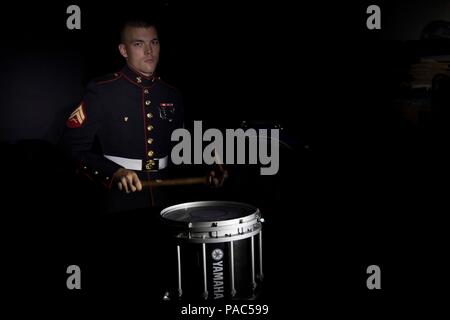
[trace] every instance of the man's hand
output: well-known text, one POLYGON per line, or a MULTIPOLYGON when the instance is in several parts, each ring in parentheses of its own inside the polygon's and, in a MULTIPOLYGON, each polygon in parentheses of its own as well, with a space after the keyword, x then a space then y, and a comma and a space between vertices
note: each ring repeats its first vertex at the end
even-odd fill
POLYGON ((208 185, 212 186, 213 187, 221 187, 224 183, 224 182, 228 177, 228 171, 224 169, 221 166, 220 170, 214 171, 216 170, 211 170, 208 175, 207 178, 208 185))
POLYGON ((124 191, 127 193, 138 191, 142 191, 142 185, 137 175, 134 171, 123 168, 119 168, 115 173, 113 178, 115 183, 117 183, 117 186, 120 191, 124 191))

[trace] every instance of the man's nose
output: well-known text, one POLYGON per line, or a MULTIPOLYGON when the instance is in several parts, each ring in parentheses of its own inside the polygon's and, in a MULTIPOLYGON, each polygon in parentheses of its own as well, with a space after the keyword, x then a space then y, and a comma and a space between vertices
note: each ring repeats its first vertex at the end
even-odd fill
POLYGON ((145 48, 145 54, 147 54, 147 55, 152 53, 152 47, 150 45, 146 45, 145 48))

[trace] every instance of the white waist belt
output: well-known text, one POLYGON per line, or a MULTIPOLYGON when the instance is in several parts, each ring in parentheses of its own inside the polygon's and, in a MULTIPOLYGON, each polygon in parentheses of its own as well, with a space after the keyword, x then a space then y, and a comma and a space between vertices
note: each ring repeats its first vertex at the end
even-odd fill
MULTIPOLYGON (((142 171, 143 166, 142 165, 142 160, 138 159, 125 158, 121 157, 106 155, 104 155, 104 157, 125 168, 130 170, 141 171, 142 171)), ((168 156, 167 156, 163 158, 157 158, 153 159, 157 165, 157 166, 156 170, 160 170, 166 168, 168 164, 168 156)))

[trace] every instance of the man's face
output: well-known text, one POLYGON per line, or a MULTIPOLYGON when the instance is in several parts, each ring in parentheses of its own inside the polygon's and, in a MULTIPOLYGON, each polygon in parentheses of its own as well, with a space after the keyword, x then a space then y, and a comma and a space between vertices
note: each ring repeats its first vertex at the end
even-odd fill
POLYGON ((137 71, 146 76, 152 76, 157 66, 159 60, 160 46, 156 29, 153 27, 146 28, 136 27, 126 27, 124 34, 124 43, 119 45, 119 50, 122 56, 126 59, 128 64, 137 71))

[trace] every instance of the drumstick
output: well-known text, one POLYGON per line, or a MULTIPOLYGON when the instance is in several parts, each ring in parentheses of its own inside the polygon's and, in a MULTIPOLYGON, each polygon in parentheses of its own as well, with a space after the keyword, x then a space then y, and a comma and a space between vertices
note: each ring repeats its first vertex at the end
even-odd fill
POLYGON ((161 180, 163 179, 158 179, 146 181, 141 181, 142 186, 144 187, 151 186, 149 187, 168 186, 186 185, 201 184, 206 184, 207 182, 207 178, 205 177, 190 177, 188 178, 183 178, 167 179, 161 180))
MULTIPOLYGON (((187 178, 183 178, 167 179, 161 180, 163 179, 158 179, 146 181, 141 181, 142 187, 147 187, 170 186, 187 185, 200 184, 207 184, 208 177, 189 177, 187 178)), ((219 168, 222 173, 226 172, 221 162, 222 162, 217 152, 213 155, 215 156, 215 161, 219 168)), ((227 176, 227 174, 224 175, 227 176)))
POLYGON ((215 150, 214 154, 215 162, 218 165, 220 172, 224 173, 225 169, 224 168, 220 157, 216 149, 215 150))

